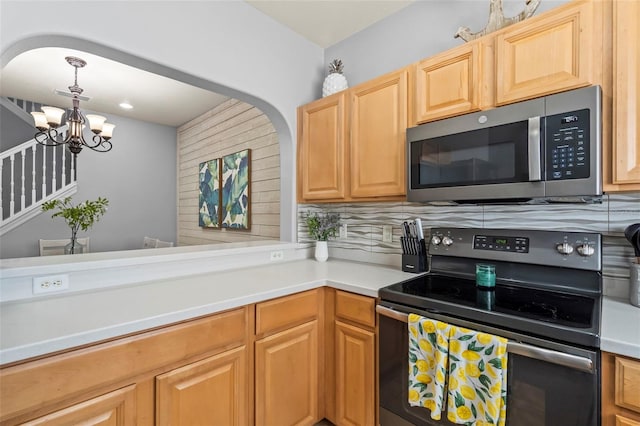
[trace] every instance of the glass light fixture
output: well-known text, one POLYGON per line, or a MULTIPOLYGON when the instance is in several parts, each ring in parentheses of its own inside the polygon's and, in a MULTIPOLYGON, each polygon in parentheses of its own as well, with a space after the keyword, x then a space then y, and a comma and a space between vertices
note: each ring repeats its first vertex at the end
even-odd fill
POLYGON ((76 57, 69 56, 64 59, 75 68, 75 78, 74 85, 68 87, 72 95, 72 108, 67 111, 66 124, 68 128, 65 138, 60 140, 59 136, 65 133, 59 130, 65 110, 59 108, 46 106, 41 107, 42 112, 31 112, 34 119, 34 124, 38 131, 35 136, 35 140, 39 143, 46 146, 57 146, 66 144, 75 157, 85 147, 98 152, 109 152, 112 148, 111 139, 115 125, 104 122, 106 118, 102 116, 89 114, 84 117, 79 108, 79 98, 83 91, 77 84, 78 69, 86 66, 86 61, 76 57), (87 120, 94 137, 89 141, 85 140, 83 130, 87 120))

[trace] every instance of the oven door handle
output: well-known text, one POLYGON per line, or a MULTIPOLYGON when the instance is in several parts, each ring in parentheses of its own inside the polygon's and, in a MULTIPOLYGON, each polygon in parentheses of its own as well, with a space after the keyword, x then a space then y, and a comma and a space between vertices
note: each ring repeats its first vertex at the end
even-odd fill
MULTIPOLYGON (((590 373, 593 373, 593 361, 588 358, 533 346, 513 341, 509 341, 507 345, 507 352, 563 366, 590 373)), ((408 323, 408 314, 401 312, 380 305, 376 305, 376 312, 383 316, 406 323, 408 323)))

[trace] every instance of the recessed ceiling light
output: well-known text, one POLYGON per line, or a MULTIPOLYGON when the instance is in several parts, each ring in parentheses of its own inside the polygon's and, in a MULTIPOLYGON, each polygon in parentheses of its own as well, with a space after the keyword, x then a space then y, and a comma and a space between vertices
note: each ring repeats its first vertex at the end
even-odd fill
POLYGON ((129 110, 133 108, 133 106, 127 102, 123 102, 118 105, 123 109, 129 110))

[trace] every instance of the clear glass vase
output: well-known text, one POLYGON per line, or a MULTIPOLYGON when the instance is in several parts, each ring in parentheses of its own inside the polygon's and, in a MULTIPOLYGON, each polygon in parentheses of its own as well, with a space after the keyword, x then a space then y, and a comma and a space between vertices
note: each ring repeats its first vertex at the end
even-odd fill
POLYGON ((64 250, 64 254, 80 254, 85 253, 85 249, 86 249, 85 245, 81 244, 79 241, 75 240, 75 246, 73 240, 72 240, 65 246, 64 250))

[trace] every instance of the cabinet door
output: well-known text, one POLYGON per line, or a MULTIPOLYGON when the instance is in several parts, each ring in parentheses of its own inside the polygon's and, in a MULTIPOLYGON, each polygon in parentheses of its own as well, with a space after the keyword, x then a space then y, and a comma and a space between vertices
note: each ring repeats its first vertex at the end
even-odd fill
POLYGON ((246 347, 242 346, 185 366, 156 377, 156 425, 248 425, 248 401, 246 347))
POLYGON ((595 64, 592 59, 598 49, 595 43, 595 36, 602 38, 602 34, 595 34, 595 29, 591 25, 593 21, 591 3, 578 2, 576 4, 540 18, 520 23, 511 29, 507 29, 497 34, 495 47, 496 51, 496 103, 499 105, 556 92, 589 85, 591 69, 595 64))
POLYGON ((616 426, 640 426, 640 422, 620 415, 616 415, 616 426))
POLYGON ((407 88, 409 72, 408 68, 400 71, 391 73, 350 89, 351 105, 351 129, 350 148, 351 194, 353 198, 365 197, 398 196, 405 194, 405 134, 408 123, 408 92, 407 88))
POLYGON ((638 41, 640 37, 640 1, 614 1, 614 100, 613 115, 614 119, 613 140, 613 148, 611 157, 612 171, 612 183, 622 187, 608 189, 633 190, 640 190, 640 45, 638 41))
POLYGON ((375 358, 375 340, 374 333, 369 331, 336 321, 336 419, 338 425, 361 426, 374 425, 375 419, 375 358))
POLYGON ((346 136, 346 91, 300 107, 298 111, 299 130, 298 135, 298 161, 299 199, 306 200, 340 199, 345 197, 346 136))
POLYGON ((256 342, 255 361, 255 425, 273 426, 312 425, 318 421, 319 378, 318 361, 318 320, 312 321, 270 336, 256 342))
POLYGON ((459 47, 421 61, 416 66, 416 122, 421 123, 474 111, 480 109, 480 95, 482 86, 480 72, 480 42, 471 42, 459 47))
POLYGON ((136 410, 135 385, 131 385, 126 387, 89 400, 25 423, 25 425, 45 425, 49 426, 66 425, 105 426, 115 426, 136 425, 136 410))

